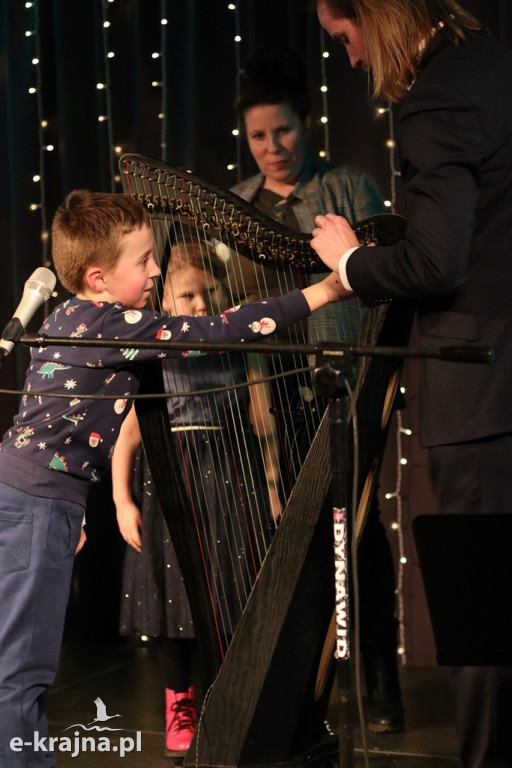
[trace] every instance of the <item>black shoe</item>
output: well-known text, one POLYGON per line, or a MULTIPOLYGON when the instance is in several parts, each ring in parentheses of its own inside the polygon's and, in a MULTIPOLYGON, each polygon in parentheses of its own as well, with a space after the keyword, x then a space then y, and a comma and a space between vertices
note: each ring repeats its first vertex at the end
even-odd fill
POLYGON ((404 717, 398 673, 397 655, 393 653, 364 660, 367 694, 367 724, 370 731, 380 733, 388 733, 402 731, 404 727, 404 717))

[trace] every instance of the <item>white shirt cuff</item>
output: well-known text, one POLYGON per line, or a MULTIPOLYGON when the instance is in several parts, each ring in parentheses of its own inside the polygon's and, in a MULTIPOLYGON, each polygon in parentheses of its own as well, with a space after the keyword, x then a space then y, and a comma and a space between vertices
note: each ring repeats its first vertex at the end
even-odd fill
POLYGON ((349 283, 346 271, 346 266, 349 258, 352 253, 360 246, 356 246, 351 248, 344 253, 341 258, 339 264, 339 272, 342 283, 344 287, 348 290, 353 292, 352 286, 349 283))

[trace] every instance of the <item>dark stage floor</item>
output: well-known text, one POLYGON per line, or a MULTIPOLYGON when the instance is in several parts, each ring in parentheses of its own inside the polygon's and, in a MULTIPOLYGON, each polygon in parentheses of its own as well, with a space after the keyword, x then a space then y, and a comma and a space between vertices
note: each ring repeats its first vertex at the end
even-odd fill
MULTIPOLYGON (((69 737, 72 751, 58 751, 58 768, 95 768, 99 766, 126 768, 171 768, 173 762, 163 754, 164 732, 162 698, 156 661, 150 648, 127 645, 82 645, 68 640, 63 649, 59 674, 49 696, 50 735, 58 738, 69 737), (100 732, 109 736, 111 747, 122 743, 124 754, 122 758, 120 751, 98 752, 101 735, 96 729, 87 733, 95 738, 96 752, 79 750, 73 757, 76 734, 87 735, 82 726, 91 724, 97 714, 97 698, 103 701, 109 715, 122 715, 108 721, 107 725, 121 730, 100 732)), ((403 733, 382 735, 368 734, 369 765, 374 768, 460 768, 454 724, 444 669, 439 668, 401 667, 401 675, 406 718, 406 729, 403 733)), ((354 767, 361 768, 365 765, 361 747, 361 735, 357 726, 354 730, 354 767)), ((329 712, 329 721, 334 731, 339 732, 335 688, 329 712)))

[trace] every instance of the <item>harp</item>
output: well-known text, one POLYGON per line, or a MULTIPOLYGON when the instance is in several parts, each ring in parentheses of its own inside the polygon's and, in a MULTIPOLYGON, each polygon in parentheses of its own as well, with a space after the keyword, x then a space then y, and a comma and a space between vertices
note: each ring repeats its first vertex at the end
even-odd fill
MULTIPOLYGON (((325 504, 330 486, 329 427, 324 405, 315 397, 304 357, 275 355, 269 342, 271 370, 293 386, 278 385, 272 395, 272 410, 278 426, 283 473, 280 482, 284 512, 261 562, 256 563, 257 578, 244 597, 236 627, 226 633, 220 628, 211 584, 202 576, 204 557, 198 538, 192 495, 184 482, 163 399, 138 401, 138 410, 145 449, 190 600, 203 667, 204 701, 196 736, 185 758, 185 766, 263 766, 294 760, 321 739, 328 698, 333 643, 331 622, 334 606, 333 568, 327 553, 332 552, 332 520, 325 504), (290 425, 289 414, 298 413, 297 423, 290 425)), ((124 155, 120 162, 123 189, 142 203, 149 212, 157 250, 164 260, 179 240, 196 243, 194 257, 208 261, 212 243, 223 265, 223 283, 229 287, 233 304, 259 293, 283 292, 307 283, 313 273, 325 271, 310 246, 310 236, 280 226, 235 196, 180 169, 137 155, 124 155)), ((360 357, 356 362, 356 397, 360 414, 360 472, 353 480, 360 498, 356 524, 360 532, 374 491, 402 363, 395 357, 360 357)), ((412 309, 394 302, 365 309, 356 307, 361 322, 356 341, 360 346, 401 346, 408 341, 412 309)), ((396 242, 403 234, 403 218, 384 214, 360 223, 355 229, 362 244, 396 242)), ((162 387, 161 370, 155 370, 146 385, 149 392, 162 387)), ((292 328, 288 337, 290 345, 305 339, 303 329, 292 328)))

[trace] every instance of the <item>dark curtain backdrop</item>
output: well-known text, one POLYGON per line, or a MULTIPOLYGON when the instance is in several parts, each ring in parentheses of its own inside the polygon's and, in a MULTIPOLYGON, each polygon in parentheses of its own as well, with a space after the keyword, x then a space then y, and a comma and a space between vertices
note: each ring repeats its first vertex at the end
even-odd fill
MULTIPOLYGON (((304 0, 237 0, 237 10, 229 10, 227 0, 40 0, 27 4, 20 0, 2 0, 0 7, 0 241, 1 245, 0 326, 4 325, 21 298, 24 282, 36 267, 51 264, 48 231, 56 207, 73 188, 120 192, 114 147, 160 159, 185 167, 225 188, 255 170, 242 141, 231 134, 237 123, 233 108, 239 67, 259 47, 274 42, 287 42, 301 54, 309 70, 313 102, 312 142, 318 150, 324 146, 320 87, 322 61, 325 66, 328 85, 329 148, 333 162, 355 164, 374 174, 385 197, 391 196, 387 116, 378 117, 367 99, 368 85, 364 72, 351 72, 344 51, 324 40, 331 57, 322 60, 321 30, 315 15, 305 10, 304 0), (97 89, 97 83, 107 83, 108 89, 97 89)), ((464 5, 487 23, 493 33, 507 45, 512 45, 512 3, 508 0, 465 0, 464 5)), ((432 507, 431 493, 422 469, 424 462, 421 450, 413 444, 404 516, 432 507)), ((0 372, 1 389, 20 387, 29 352, 22 347, 10 356, 0 372)), ((407 625, 416 625, 417 576, 404 587, 407 625)), ((7 428, 17 405, 16 395, 0 395, 0 430, 7 428)), ((412 396, 403 420, 416 421, 414 367, 409 374, 412 396)), ((413 661, 423 662, 432 652, 427 640, 427 651, 410 640, 413 661)), ((391 476, 395 459, 389 458, 391 476)), ((36 329, 42 313, 30 329, 36 329)), ((400 211, 399 189, 396 209, 400 211)))
MULTIPOLYGON (((1 0, 0 154, 2 172, 0 190, 0 234, 2 246, 2 279, 0 283, 0 305, 6 320, 21 296, 24 282, 34 269, 50 260, 50 241, 41 237, 49 227, 56 207, 71 189, 120 190, 114 176, 118 162, 113 147, 162 159, 184 167, 226 188, 255 169, 243 142, 231 134, 237 123, 233 108, 239 66, 258 48, 272 42, 287 42, 301 54, 309 71, 313 103, 313 143, 319 150, 325 144, 321 122, 321 33, 315 14, 305 10, 305 0, 238 0, 238 11, 229 10, 227 0, 36 0, 28 4, 19 0, 1 0), (33 176, 42 170, 42 180, 34 183, 33 176), (108 89, 99 90, 96 83, 107 83, 108 89), (99 115, 109 115, 110 120, 98 121, 99 115), (235 170, 227 170, 228 164, 238 164, 235 170), (107 50, 116 54, 106 59, 107 50), (53 144, 52 152, 42 148, 53 144), (31 203, 42 207, 30 210, 31 203)), ((325 62, 328 86, 329 145, 332 161, 358 165, 374 173, 385 196, 390 196, 387 117, 376 118, 375 107, 368 105, 366 74, 350 72, 344 52, 325 40, 330 56, 325 62)), ((496 35, 509 44, 512 39, 512 11, 509 0, 466 0, 465 5, 486 21, 496 35)), ((2 373, 3 386, 21 384, 26 357, 22 352, 5 363, 2 373)))

